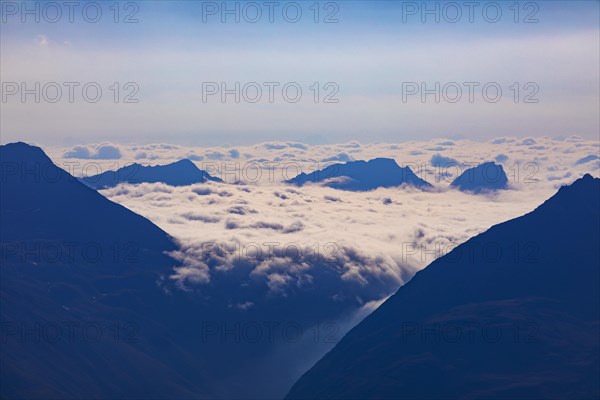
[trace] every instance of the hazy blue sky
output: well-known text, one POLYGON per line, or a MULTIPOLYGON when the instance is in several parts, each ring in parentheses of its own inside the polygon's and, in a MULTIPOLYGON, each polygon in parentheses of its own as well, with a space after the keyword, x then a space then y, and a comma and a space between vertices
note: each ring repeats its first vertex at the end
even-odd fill
POLYGON ((199 145, 241 144, 287 139, 316 143, 356 140, 393 142, 442 136, 486 139, 497 136, 566 136, 574 134, 589 138, 599 138, 599 5, 598 1, 571 2, 416 2, 372 1, 303 2, 227 2, 224 7, 235 12, 224 15, 223 2, 118 2, 118 16, 112 3, 77 2, 70 22, 69 9, 59 2, 61 16, 55 7, 35 2, 2 2, 1 45, 2 103, 1 142, 25 140, 58 145, 109 140, 121 142, 168 142, 199 145), (221 83, 234 90, 236 81, 240 83, 239 104, 233 92, 221 100, 221 83), (435 90, 437 81, 440 89, 422 99, 422 88, 435 90), (298 87, 303 91, 297 102, 291 102, 298 87), (257 86, 263 91, 260 100, 254 102, 257 86), (87 84, 89 100, 83 98, 82 87, 87 84), (97 86, 103 94, 92 104, 97 86), (69 102, 69 84, 73 89, 73 102, 69 102), (22 88, 33 90, 22 99, 22 88), (281 90, 288 83, 287 101, 281 90), (269 87, 273 88, 273 101, 269 102, 269 87), (497 88, 502 89, 502 97, 496 98, 497 88), (57 85, 63 94, 57 100, 57 85))

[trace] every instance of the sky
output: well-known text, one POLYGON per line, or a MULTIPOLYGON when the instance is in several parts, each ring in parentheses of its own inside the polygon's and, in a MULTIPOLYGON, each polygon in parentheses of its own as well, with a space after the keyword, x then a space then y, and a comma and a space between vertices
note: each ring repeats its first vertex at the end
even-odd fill
POLYGON ((599 5, 598 1, 474 2, 471 9, 462 2, 341 1, 333 2, 140 2, 77 2, 71 10, 61 2, 2 2, 0 31, 2 91, 1 143, 19 140, 63 146, 110 141, 129 144, 163 142, 197 146, 247 145, 272 140, 292 140, 310 144, 344 143, 354 139, 363 142, 397 142, 445 137, 485 141, 498 136, 534 136, 599 138, 599 5))
MULTIPOLYGON (((381 1, 215 2, 173 1, 74 2, 73 16, 63 2, 0 2, 0 144, 23 141, 40 145, 56 164, 79 178, 134 163, 161 165, 187 158, 226 182, 174 187, 163 184, 122 184, 99 193, 145 217, 174 237, 178 246, 172 275, 163 277, 177 289, 202 293, 207 287, 228 295, 228 308, 275 318, 280 309, 299 319, 297 304, 318 304, 346 330, 437 257, 492 226, 531 211, 563 186, 588 173, 599 176, 600 38, 598 1, 482 2, 424 2, 381 1), (314 184, 299 188, 282 183, 299 172, 311 172, 330 163, 370 159, 389 156, 435 186, 430 192, 402 186, 355 194, 314 184), (433 164, 458 164, 461 168, 488 161, 501 163, 509 178, 509 190, 483 195, 465 194, 448 186, 459 170, 440 171, 433 164), (290 255, 279 250, 291 243, 301 252, 290 255), (258 182, 249 176, 257 166, 263 170, 258 182), (239 252, 239 245, 266 253, 239 252), (213 250, 205 244, 216 243, 224 249, 213 250), (269 253, 271 244, 277 243, 276 254, 269 253), (338 312, 349 309, 350 316, 338 312)), ((330 349, 311 347, 293 350, 306 359, 299 364, 289 351, 272 351, 274 374, 260 378, 278 381, 278 399, 307 368, 330 349)))

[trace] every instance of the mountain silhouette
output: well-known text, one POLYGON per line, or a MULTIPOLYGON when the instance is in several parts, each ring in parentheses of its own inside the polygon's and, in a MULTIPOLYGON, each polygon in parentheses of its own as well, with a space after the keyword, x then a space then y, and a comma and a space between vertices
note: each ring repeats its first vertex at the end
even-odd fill
POLYGON ((429 183, 420 178, 408 167, 400 167, 395 160, 386 158, 377 158, 367 161, 354 161, 341 164, 334 164, 329 166, 322 170, 316 171, 309 174, 303 173, 285 182, 294 185, 301 186, 307 183, 315 183, 322 182, 324 186, 330 187, 336 189, 351 191, 367 191, 382 187, 396 187, 405 184, 423 189, 433 187, 429 183))
POLYGON ((459 191, 476 193, 489 192, 508 188, 508 179, 503 169, 502 165, 491 162, 487 162, 466 170, 451 183, 451 187, 461 190, 459 191))
POLYGON ((184 159, 167 165, 145 166, 135 163, 114 171, 109 171, 96 175, 80 178, 83 183, 95 189, 103 189, 113 187, 121 183, 163 183, 173 186, 183 186, 210 181, 219 182, 224 182, 219 178, 209 175, 206 171, 199 169, 191 160, 184 159))
POLYGON ((52 163, 40 148, 20 142, 0 146, 0 259, 0 316, 2 332, 0 351, 0 398, 122 398, 211 397, 202 374, 207 369, 174 339, 188 314, 182 306, 187 303, 175 295, 167 296, 158 284, 162 276, 169 276, 174 262, 163 253, 175 249, 171 238, 147 219, 107 199, 52 163))
POLYGON ((340 283, 345 259, 330 261, 312 252, 290 252, 279 245, 274 254, 292 265, 313 265, 314 285, 292 285, 283 296, 275 296, 266 281, 252 275, 255 267, 273 261, 270 254, 260 254, 255 257, 235 257, 229 273, 218 273, 228 252, 220 246, 202 246, 202 251, 190 252, 173 244, 173 239, 147 219, 111 201, 52 163, 40 148, 20 143, 0 147, 0 398, 208 398, 281 398, 298 377, 301 369, 333 345, 330 337, 315 339, 312 332, 321 323, 350 316, 367 301, 378 299, 392 291, 396 283, 384 280, 367 284, 340 283), (173 252, 185 254, 193 263, 209 265, 212 270, 210 283, 199 284, 189 281, 184 291, 172 277, 181 263, 164 254, 173 252), (304 332, 301 343, 286 334, 289 327, 304 332), (259 327, 259 340, 249 338, 259 327))
POLYGON ((461 398, 598 398, 600 394, 600 223, 600 180, 586 175, 571 185, 563 187, 552 197, 532 212, 496 226, 460 245, 419 272, 381 306, 352 330, 293 386, 287 398, 349 399, 354 398, 422 399, 461 398))
POLYGON ((13 143, 0 146, 0 175, 2 190, 0 194, 2 223, 0 230, 2 242, 25 240, 54 240, 79 242, 83 238, 92 242, 107 246, 111 243, 125 243, 131 240, 137 242, 144 246, 141 252, 158 253, 175 248, 170 238, 167 234, 144 217, 140 216, 120 205, 110 201, 94 190, 82 184, 75 178, 55 165, 40 148, 21 143, 13 143))

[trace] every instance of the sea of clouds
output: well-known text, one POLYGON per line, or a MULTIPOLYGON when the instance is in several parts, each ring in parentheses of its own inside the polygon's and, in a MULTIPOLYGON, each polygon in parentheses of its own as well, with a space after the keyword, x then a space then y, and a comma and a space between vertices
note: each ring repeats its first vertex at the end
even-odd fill
MULTIPOLYGON (((100 192, 108 198, 148 218, 176 238, 181 248, 172 255, 180 264, 170 277, 182 291, 206 284, 244 264, 245 273, 253 281, 261 282, 270 296, 286 296, 291 292, 319 285, 318 278, 325 269, 339 280, 339 288, 328 287, 332 301, 341 296, 355 296, 363 303, 387 296, 419 270, 460 243, 496 224, 529 212, 548 198, 562 185, 570 183, 585 173, 599 176, 599 143, 573 136, 564 139, 503 137, 486 142, 444 139, 419 142, 364 144, 355 141, 337 145, 309 145, 293 142, 271 142, 241 147, 205 148, 158 144, 137 146, 108 143, 46 150, 56 163, 78 176, 89 176, 135 162, 145 165, 166 164, 185 158, 227 183, 209 183, 178 187, 161 184, 123 184, 100 192), (300 188, 283 183, 301 172, 311 172, 337 162, 372 159, 377 157, 392 157, 400 166, 408 166, 422 178, 434 185, 434 189, 426 192, 411 188, 383 188, 368 192, 341 191, 314 184, 300 188), (503 165, 509 180, 509 190, 487 195, 466 194, 449 188, 450 182, 465 169, 486 161, 495 161, 503 165), (355 287, 350 294, 340 288, 349 285, 355 287)), ((238 298, 235 307, 251 308, 258 300, 238 298)))
MULTIPOLYGON (((226 181, 175 187, 160 183, 122 184, 99 192, 104 196, 146 217, 174 237, 179 246, 171 255, 174 261, 172 273, 159 282, 166 292, 177 290, 202 297, 211 310, 219 310, 230 319, 260 321, 292 321, 313 331, 332 322, 336 340, 405 283, 418 271, 459 244, 497 224, 530 212, 554 194, 561 185, 569 184, 586 173, 600 176, 599 142, 573 136, 564 139, 504 137, 485 142, 447 139, 398 143, 311 145, 294 142, 271 142, 248 146, 213 148, 192 147, 167 144, 131 145, 105 143, 64 148, 44 148, 55 163, 77 176, 90 176, 130 164, 161 165, 188 158, 200 168, 226 181), (423 191, 410 187, 382 188, 366 192, 341 191, 312 183, 299 188, 283 182, 302 172, 310 173, 334 163, 377 158, 393 158, 401 166, 409 166, 419 176, 433 185, 433 189, 423 191), (495 193, 473 195, 450 188, 451 181, 466 169, 487 161, 494 161, 503 165, 509 180, 509 189, 495 193)), ((335 341, 315 341, 305 334, 300 342, 270 344, 262 361, 241 359, 249 364, 223 379, 225 388, 232 382, 245 382, 243 389, 225 395, 281 397, 299 376, 334 345, 335 341)))

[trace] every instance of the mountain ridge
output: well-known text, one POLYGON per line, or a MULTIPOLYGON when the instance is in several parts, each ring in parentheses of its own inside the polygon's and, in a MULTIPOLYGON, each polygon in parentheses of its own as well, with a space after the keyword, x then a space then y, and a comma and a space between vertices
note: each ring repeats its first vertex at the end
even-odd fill
POLYGON ((189 159, 183 159, 175 162, 163 165, 151 165, 145 166, 138 163, 134 163, 118 169, 114 171, 108 171, 92 176, 79 178, 83 183, 97 190, 113 187, 121 183, 129 183, 133 184, 144 183, 162 183, 173 186, 185 186, 198 183, 204 183, 210 181, 222 183, 223 181, 219 178, 211 176, 208 172, 200 169, 189 159))
POLYGON ((215 397, 207 387, 202 363, 179 347, 177 326, 185 326, 180 310, 194 310, 194 305, 175 292, 167 296, 160 284, 161 276, 168 277, 175 262, 164 253, 176 249, 172 238, 147 219, 109 200, 55 165, 39 147, 18 143, 0 146, 0 257, 0 318, 2 322, 3 342, 0 348, 1 398, 162 398, 170 396, 185 398, 215 397))
POLYGON ((413 173, 410 167, 400 167, 395 160, 388 158, 376 158, 366 161, 362 160, 354 161, 350 161, 342 164, 338 163, 329 166, 321 170, 315 171, 309 174, 303 172, 289 180, 285 181, 285 183, 301 186, 307 183, 321 183, 325 186, 335 189, 353 191, 367 191, 376 189, 382 187, 395 187, 404 185, 404 184, 422 189, 427 189, 433 186, 413 173))
POLYGON ((429 398, 486 397, 502 398, 595 397, 600 394, 599 327, 600 314, 599 227, 600 179, 587 175, 562 189, 530 213, 497 225, 460 245, 419 272, 376 310, 355 327, 326 355, 297 381, 286 398, 429 398), (452 342, 448 340, 423 343, 423 331, 437 335, 452 327, 463 327, 469 323, 480 323, 479 342, 469 342, 465 338, 452 342), (537 329, 532 342, 514 339, 514 327, 525 323, 537 329), (496 343, 483 340, 482 321, 507 333, 496 343), (487 252, 481 249, 494 249, 497 253, 487 252), (564 266, 574 266, 566 273, 564 266))

